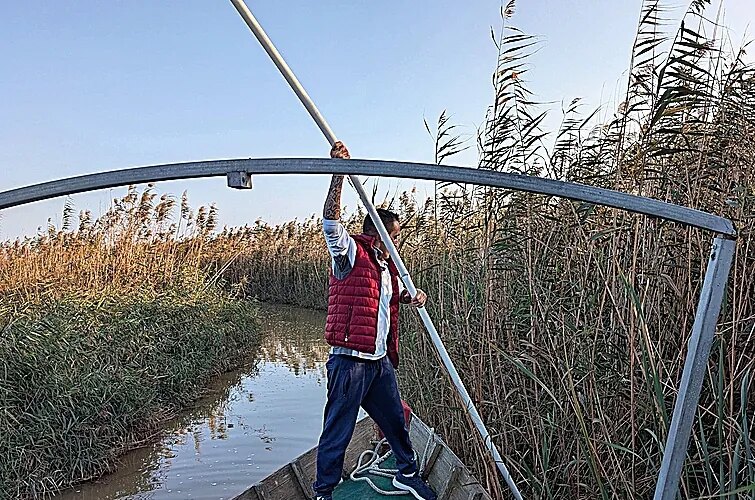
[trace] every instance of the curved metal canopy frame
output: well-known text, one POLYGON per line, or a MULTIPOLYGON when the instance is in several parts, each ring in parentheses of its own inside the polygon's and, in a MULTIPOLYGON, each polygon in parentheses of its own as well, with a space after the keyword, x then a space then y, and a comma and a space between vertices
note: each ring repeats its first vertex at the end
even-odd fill
POLYGON ((663 219, 714 232, 714 239, 689 342, 687 354, 654 496, 656 500, 674 500, 687 449, 735 248, 736 230, 732 222, 725 218, 704 212, 648 198, 590 186, 523 175, 467 168, 403 162, 352 159, 347 161, 327 159, 298 158, 282 159, 238 159, 176 163, 116 170, 67 178, 0 192, 0 210, 51 198, 101 189, 141 183, 219 176, 226 176, 230 187, 250 188, 252 174, 338 174, 420 179, 473 184, 561 197, 584 202, 612 207, 663 219))
POLYGON ((530 176, 477 169, 405 162, 351 159, 347 162, 329 159, 307 158, 281 159, 233 159, 164 164, 110 171, 67 178, 15 189, 0 193, 0 209, 6 208, 54 197, 131 184, 172 180, 231 175, 236 173, 259 174, 333 174, 377 176, 431 180, 473 184, 550 195, 612 207, 661 218, 715 232, 731 237, 736 237, 736 230, 730 220, 704 212, 648 198, 596 187, 530 176))

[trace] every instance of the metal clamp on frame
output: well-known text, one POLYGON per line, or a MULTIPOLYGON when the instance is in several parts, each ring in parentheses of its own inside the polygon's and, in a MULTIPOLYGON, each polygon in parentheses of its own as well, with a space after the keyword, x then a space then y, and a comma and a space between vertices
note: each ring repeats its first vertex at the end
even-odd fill
POLYGON ((240 171, 233 171, 226 174, 228 187, 236 189, 253 189, 252 178, 252 174, 248 172, 240 171))

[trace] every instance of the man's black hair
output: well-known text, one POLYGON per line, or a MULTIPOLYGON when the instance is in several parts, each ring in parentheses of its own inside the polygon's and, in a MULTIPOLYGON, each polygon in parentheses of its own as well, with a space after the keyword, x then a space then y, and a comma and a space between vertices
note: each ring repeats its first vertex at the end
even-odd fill
MULTIPOLYGON (((389 210, 378 208, 377 211, 379 217, 388 230, 390 231, 390 225, 394 222, 399 223, 399 218, 397 214, 389 210)), ((372 220, 367 213, 363 225, 363 233, 368 234, 377 235, 377 230, 372 220)))

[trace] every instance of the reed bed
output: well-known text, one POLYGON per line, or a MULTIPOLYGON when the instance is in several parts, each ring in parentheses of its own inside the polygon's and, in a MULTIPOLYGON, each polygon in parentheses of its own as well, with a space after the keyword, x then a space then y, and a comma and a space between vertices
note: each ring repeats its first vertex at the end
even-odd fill
MULTIPOLYGON (((526 498, 647 498, 652 496, 712 234, 601 207, 533 195, 461 185, 438 185, 433 200, 417 200, 411 191, 385 203, 401 214, 404 228, 401 250, 418 284, 431 296, 428 308, 472 396, 526 498)), ((499 53, 493 80, 494 98, 477 138, 479 168, 524 173, 612 188, 721 214, 735 221, 739 234, 737 251, 680 488, 682 498, 752 498, 755 494, 755 398, 752 379, 755 362, 755 178, 755 71, 742 48, 729 45, 706 0, 692 1, 678 26, 665 19, 666 4, 648 0, 642 3, 624 99, 608 117, 581 109, 578 98, 563 108, 561 128, 548 135, 542 128, 547 109, 536 102, 526 80, 529 56, 538 39, 513 27, 514 1, 503 6, 501 31, 495 38, 499 53)), ((151 189, 139 194, 134 190, 96 223, 82 213, 79 228, 52 229, 38 238, 1 247, 0 278, 8 323, 3 334, 24 326, 31 358, 14 351, 0 359, 14 359, 15 379, 40 360, 58 365, 46 372, 75 377, 62 368, 73 358, 48 356, 50 312, 106 336, 112 327, 93 328, 101 321, 130 325, 150 340, 144 345, 165 345, 142 319, 156 302, 185 300, 159 321, 180 331, 188 312, 210 293, 231 304, 195 321, 217 333, 218 324, 240 322, 225 335, 240 331, 251 311, 229 298, 254 295, 264 300, 325 308, 328 262, 319 221, 314 218, 273 226, 263 222, 213 233, 217 214, 212 207, 193 214, 183 198, 178 222, 166 216, 177 203, 168 197, 155 201, 151 189)), ((435 427, 498 499, 509 496, 460 408, 415 315, 403 314, 401 387, 414 409, 435 427)), ((437 164, 468 146, 444 112, 433 132, 437 164)), ((17 412, 4 412, 5 429, 18 429, 17 412)), ((92 389, 84 398, 99 413, 98 392, 92 389)), ((355 232, 363 214, 356 213, 345 222, 355 232)), ((77 338, 58 333, 54 337, 67 347, 77 338)), ((124 353, 117 363, 128 364, 133 358, 124 353)), ((25 453, 16 463, 32 463, 25 453)), ((26 345, 17 340, 2 349, 26 345)), ((2 408, 20 407, 12 400, 2 408)))
MULTIPOLYGON (((301 221, 294 220, 280 225, 270 225, 258 219, 253 225, 236 228, 224 228, 210 239, 205 246, 203 255, 204 267, 227 282, 243 289, 245 293, 265 302, 294 305, 316 309, 324 309, 327 301, 328 269, 329 258, 324 245, 321 220, 311 217, 301 221)), ((364 214, 359 210, 344 220, 347 228, 355 234, 360 231, 364 214)))
MULTIPOLYGON (((712 236, 701 231, 601 207, 521 193, 456 185, 439 185, 434 200, 415 200, 412 192, 386 203, 401 213, 404 228, 401 250, 418 284, 429 293, 429 312, 526 498, 650 498, 654 488, 712 236)), ((599 119, 597 111, 583 113, 576 98, 562 110, 562 126, 550 136, 541 129, 546 112, 527 87, 528 58, 538 39, 511 26, 514 1, 502 8, 503 26, 495 41, 500 51, 493 80, 495 97, 478 136, 479 168, 524 173, 618 189, 720 214, 735 220, 739 233, 737 251, 681 484, 682 498, 752 498, 755 494, 755 398, 752 381, 755 362, 755 259, 753 244, 755 208, 755 69, 747 61, 744 48, 729 46, 706 1, 692 1, 678 26, 664 19, 666 5, 646 0, 642 5, 624 99, 612 115, 599 119)), ((324 308, 328 260, 318 222, 313 219, 271 227, 263 224, 223 233, 209 244, 234 257, 216 260, 215 268, 260 297, 324 308)), ((416 317, 404 313, 401 379, 405 397, 474 469, 497 499, 510 497, 460 408, 416 317)), ((434 129, 436 161, 441 163, 466 146, 445 112, 434 129)))
POLYGON ((161 422, 192 402, 212 376, 233 368, 254 351, 258 343, 256 307, 234 288, 225 288, 201 267, 203 245, 214 223, 215 211, 212 207, 192 212, 184 195, 177 223, 172 218, 176 202, 166 195, 156 202, 151 186, 140 192, 133 188, 104 215, 95 221, 86 211, 75 218, 71 204, 66 205, 61 229, 50 224, 46 232, 28 240, 0 244, 0 489, 0 498, 42 498, 69 484, 99 476, 116 467, 118 454, 149 441, 161 422))

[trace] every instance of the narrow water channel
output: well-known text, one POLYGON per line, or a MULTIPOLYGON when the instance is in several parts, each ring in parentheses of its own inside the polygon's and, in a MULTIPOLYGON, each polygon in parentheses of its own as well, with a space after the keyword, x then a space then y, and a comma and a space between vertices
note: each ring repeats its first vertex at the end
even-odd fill
POLYGON ((253 363, 243 369, 223 375, 213 384, 209 393, 196 406, 165 426, 165 437, 156 443, 127 453, 114 473, 63 492, 54 498, 64 500, 99 499, 227 499, 232 498, 316 444, 320 432, 326 387, 325 370, 328 348, 322 340, 324 313, 283 306, 266 306, 261 310, 263 343, 260 354, 253 363))

